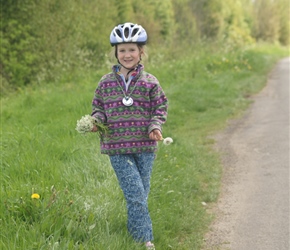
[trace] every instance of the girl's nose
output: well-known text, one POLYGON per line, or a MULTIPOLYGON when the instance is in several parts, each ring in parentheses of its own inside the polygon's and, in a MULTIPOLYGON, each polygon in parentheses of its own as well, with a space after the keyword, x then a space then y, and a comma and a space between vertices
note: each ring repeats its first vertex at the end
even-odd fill
POLYGON ((130 53, 128 52, 125 53, 125 58, 130 57, 130 53))

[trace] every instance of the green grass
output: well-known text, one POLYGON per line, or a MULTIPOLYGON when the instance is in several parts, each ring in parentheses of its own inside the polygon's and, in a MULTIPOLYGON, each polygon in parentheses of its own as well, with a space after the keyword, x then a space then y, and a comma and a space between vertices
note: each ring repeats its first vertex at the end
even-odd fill
MULTIPOLYGON (((126 230, 126 210, 124 200, 113 171, 106 156, 99 153, 98 137, 94 134, 82 136, 75 131, 76 121, 91 111, 90 103, 97 83, 106 70, 101 70, 96 73, 82 74, 70 81, 64 81, 57 85, 49 84, 42 86, 27 88, 16 94, 1 99, 1 228, 0 249, 87 249, 112 249, 137 250, 143 248, 129 237, 126 230), (33 193, 40 193, 40 199, 30 199, 33 193)), ((152 177, 152 185, 149 202, 157 250, 173 249, 184 250, 201 248, 204 235, 212 218, 201 203, 215 202, 219 193, 221 166, 217 153, 212 150, 213 141, 209 136, 224 127, 227 120, 240 114, 250 103, 248 96, 259 91, 266 82, 267 74, 278 58, 286 55, 285 50, 266 46, 261 46, 241 51, 213 53, 204 49, 192 54, 163 62, 157 57, 153 58, 146 69, 158 77, 168 97, 170 104, 168 121, 163 130, 163 137, 173 137, 174 143, 169 146, 160 145, 152 177)))

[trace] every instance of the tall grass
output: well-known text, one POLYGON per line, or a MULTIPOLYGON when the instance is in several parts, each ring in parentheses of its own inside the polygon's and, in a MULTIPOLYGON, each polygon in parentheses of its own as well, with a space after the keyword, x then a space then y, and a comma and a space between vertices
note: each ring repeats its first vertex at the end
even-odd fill
MULTIPOLYGON (((126 210, 124 200, 113 171, 106 156, 99 153, 98 139, 94 134, 80 135, 75 130, 76 121, 83 115, 90 113, 90 105, 94 90, 100 78, 107 71, 103 69, 97 72, 81 73, 73 80, 42 86, 27 88, 16 94, 1 100, 1 228, 0 249, 87 249, 107 250, 112 249, 144 249, 133 241, 126 232, 126 210), (33 193, 40 194, 39 200, 30 198, 33 193)), ((242 51, 228 52, 214 52, 203 49, 190 55, 179 56, 174 60, 164 60, 160 54, 152 57, 146 69, 158 77, 170 101, 168 122, 163 129, 164 137, 171 136, 175 142, 169 146, 160 145, 152 177, 152 185, 149 202, 154 229, 156 249, 200 249, 203 242, 203 236, 211 219, 203 204, 216 201, 219 191, 221 168, 218 155, 211 148, 214 141, 207 136, 225 126, 226 120, 239 114, 250 103, 248 96, 260 90, 266 82, 267 73, 279 57, 285 56, 285 50, 262 47, 242 51)))

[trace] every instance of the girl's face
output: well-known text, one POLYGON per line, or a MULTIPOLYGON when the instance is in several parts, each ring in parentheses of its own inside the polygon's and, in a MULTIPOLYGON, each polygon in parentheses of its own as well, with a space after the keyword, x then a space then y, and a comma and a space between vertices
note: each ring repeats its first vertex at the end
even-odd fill
POLYGON ((140 60, 140 57, 142 53, 139 48, 137 44, 133 43, 124 43, 126 44, 121 44, 117 45, 117 57, 121 65, 127 68, 132 68, 136 67, 140 60))

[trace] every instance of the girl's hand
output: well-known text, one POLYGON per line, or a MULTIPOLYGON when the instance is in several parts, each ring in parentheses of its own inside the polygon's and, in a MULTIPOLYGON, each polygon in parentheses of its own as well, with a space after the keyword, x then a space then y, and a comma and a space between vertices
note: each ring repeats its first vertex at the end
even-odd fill
POLYGON ((92 129, 91 132, 97 132, 98 130, 97 126, 94 124, 92 129))
POLYGON ((150 132, 149 137, 152 141, 153 140, 157 141, 162 140, 162 135, 160 131, 161 130, 155 129, 154 130, 150 132))

